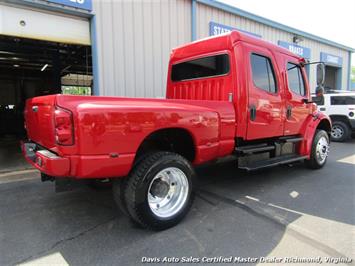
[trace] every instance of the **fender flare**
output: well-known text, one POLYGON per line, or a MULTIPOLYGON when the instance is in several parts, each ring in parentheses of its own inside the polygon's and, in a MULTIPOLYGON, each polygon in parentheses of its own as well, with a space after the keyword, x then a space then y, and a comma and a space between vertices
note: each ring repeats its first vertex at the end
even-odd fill
POLYGON ((314 113, 308 117, 304 125, 305 125, 302 131, 303 140, 300 144, 300 148, 299 152, 301 156, 307 156, 309 159, 311 153, 312 145, 316 130, 318 129, 322 129, 324 130, 330 135, 332 125, 331 121, 329 117, 323 113, 319 112, 314 113))

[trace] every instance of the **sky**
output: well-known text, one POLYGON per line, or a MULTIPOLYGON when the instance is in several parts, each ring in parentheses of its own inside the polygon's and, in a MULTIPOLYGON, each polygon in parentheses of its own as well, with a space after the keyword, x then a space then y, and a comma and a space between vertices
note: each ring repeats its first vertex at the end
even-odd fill
MULTIPOLYGON (((355 48, 355 0, 296 0, 240 0, 219 0, 219 1, 236 7, 249 12, 295 28, 336 42, 350 47, 355 48)), ((355 53, 352 54, 352 65, 355 66, 355 53)))

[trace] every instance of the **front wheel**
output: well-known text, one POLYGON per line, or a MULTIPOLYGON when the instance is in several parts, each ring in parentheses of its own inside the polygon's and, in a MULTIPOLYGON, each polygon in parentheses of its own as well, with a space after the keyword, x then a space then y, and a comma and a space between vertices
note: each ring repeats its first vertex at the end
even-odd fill
POLYGON ((306 160, 306 164, 309 168, 313 169, 317 169, 322 168, 325 164, 326 163, 329 151, 329 143, 330 145, 329 137, 326 131, 322 130, 317 130, 314 137, 312 145, 310 159, 306 160))
POLYGON ((155 152, 141 160, 134 168, 126 181, 124 193, 124 199, 127 211, 132 220, 143 227, 158 230, 162 230, 174 226, 182 220, 189 210, 191 206, 193 198, 193 185, 194 171, 190 163, 184 158, 177 154, 169 152, 155 152))

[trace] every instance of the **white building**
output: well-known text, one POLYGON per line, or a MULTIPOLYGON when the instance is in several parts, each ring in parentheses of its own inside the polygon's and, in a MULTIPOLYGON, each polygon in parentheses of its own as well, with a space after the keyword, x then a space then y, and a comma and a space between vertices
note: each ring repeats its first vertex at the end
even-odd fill
MULTIPOLYGON (((181 44, 234 29, 241 30, 286 48, 302 56, 311 61, 325 61, 327 75, 326 86, 335 89, 350 89, 351 55, 354 49, 334 42, 281 24, 249 13, 216 1, 206 0, 162 0, 160 1, 144 1, 120 2, 114 1, 94 2, 93 9, 96 16, 96 24, 97 38, 96 49, 98 61, 97 68, 99 80, 97 82, 98 88, 97 92, 101 95, 119 95, 153 97, 165 95, 166 76, 170 50, 181 44)), ((315 67, 308 68, 310 87, 314 90, 316 86, 315 73, 315 67)))

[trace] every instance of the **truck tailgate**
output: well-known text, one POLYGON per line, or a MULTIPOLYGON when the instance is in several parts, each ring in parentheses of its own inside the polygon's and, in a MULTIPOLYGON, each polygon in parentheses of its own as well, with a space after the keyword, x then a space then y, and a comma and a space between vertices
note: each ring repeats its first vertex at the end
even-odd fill
POLYGON ((53 111, 54 113, 56 95, 51 95, 47 96, 36 97, 31 99, 26 100, 25 114, 25 124, 28 138, 34 142, 40 145, 49 149, 55 147, 55 137, 54 126, 53 111))

